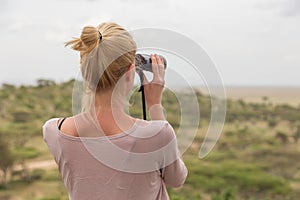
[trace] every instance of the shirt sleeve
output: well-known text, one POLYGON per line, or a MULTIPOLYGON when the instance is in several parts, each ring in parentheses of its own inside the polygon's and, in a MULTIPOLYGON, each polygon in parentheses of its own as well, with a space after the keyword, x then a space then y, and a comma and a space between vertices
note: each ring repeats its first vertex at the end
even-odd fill
MULTIPOLYGON (((167 151, 169 152, 164 155, 164 160, 169 160, 172 156, 173 162, 170 164, 166 165, 162 168, 161 173, 162 178, 167 186, 174 187, 174 188, 179 187, 183 185, 186 179, 188 172, 188 171, 182 159, 180 158, 179 153, 176 136, 174 130, 170 124, 168 124, 166 132, 167 135, 168 133, 168 137, 172 137, 173 142, 172 148, 167 151), (177 157, 176 158, 176 159, 173 158, 177 157)), ((170 163, 169 161, 167 162, 170 163)))
POLYGON ((172 187, 176 188, 182 186, 184 183, 186 179, 188 172, 188 171, 183 161, 179 158, 176 161, 162 169, 162 177, 166 185, 172 187))
POLYGON ((55 129, 56 123, 55 119, 50 119, 42 126, 43 134, 43 139, 47 145, 56 162, 57 163, 58 163, 62 153, 60 147, 59 142, 57 136, 56 132, 55 134, 55 129))

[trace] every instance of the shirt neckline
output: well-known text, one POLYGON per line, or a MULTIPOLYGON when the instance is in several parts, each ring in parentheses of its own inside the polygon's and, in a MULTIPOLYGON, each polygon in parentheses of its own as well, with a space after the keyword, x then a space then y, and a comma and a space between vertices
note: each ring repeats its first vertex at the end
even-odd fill
POLYGON ((80 141, 85 140, 100 140, 115 139, 123 137, 130 134, 137 129, 138 125, 138 123, 137 122, 141 119, 136 118, 136 119, 133 125, 128 129, 122 132, 107 136, 105 134, 104 136, 90 137, 74 136, 68 135, 64 133, 60 130, 58 128, 57 123, 60 118, 53 118, 53 123, 55 127, 55 129, 59 136, 60 136, 67 139, 80 141))

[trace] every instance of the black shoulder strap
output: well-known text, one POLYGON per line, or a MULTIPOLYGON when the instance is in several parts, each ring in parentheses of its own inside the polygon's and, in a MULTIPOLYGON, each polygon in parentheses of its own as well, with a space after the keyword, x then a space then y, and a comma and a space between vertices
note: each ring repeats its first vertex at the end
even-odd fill
POLYGON ((66 118, 63 118, 59 123, 58 129, 60 130, 62 125, 66 118))

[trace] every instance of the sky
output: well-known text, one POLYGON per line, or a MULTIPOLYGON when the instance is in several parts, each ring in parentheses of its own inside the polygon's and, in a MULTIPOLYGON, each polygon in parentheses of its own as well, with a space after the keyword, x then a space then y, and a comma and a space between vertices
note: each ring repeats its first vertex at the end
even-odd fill
MULTIPOLYGON (((300 0, 228 0, 224 1, 218 0, 154 0, 150 1, 134 0, 9 0, 0 0, 0 83, 23 84, 33 84, 38 78, 52 79, 59 82, 68 80, 77 76, 79 68, 79 54, 63 46, 65 41, 80 35, 82 28, 86 25, 97 25, 106 21, 114 21, 129 30, 144 28, 155 28, 172 30, 189 38, 202 47, 215 65, 222 79, 225 86, 300 86, 300 18, 300 0)), ((196 85, 202 82, 191 76, 191 83, 196 85)), ((175 77, 170 75, 167 80, 177 82, 175 77)), ((179 62, 170 64, 178 65, 179 62)))

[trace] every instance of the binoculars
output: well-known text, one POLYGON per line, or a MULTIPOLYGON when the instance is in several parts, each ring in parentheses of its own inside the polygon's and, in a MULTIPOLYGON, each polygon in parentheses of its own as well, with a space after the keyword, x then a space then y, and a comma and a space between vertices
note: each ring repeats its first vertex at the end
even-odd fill
MULTIPOLYGON (((144 90, 144 83, 143 85, 144 80, 143 76, 143 71, 153 72, 152 67, 152 63, 150 55, 146 54, 136 54, 135 57, 135 65, 136 71, 139 75, 140 77, 141 85, 139 91, 140 93, 141 91, 142 100, 143 118, 145 121, 146 119, 146 106, 144 90)), ((166 59, 163 56, 159 55, 158 56, 158 57, 163 59, 164 63, 164 70, 166 69, 167 63, 166 59)))
MULTIPOLYGON (((151 72, 153 72, 152 69, 152 63, 150 55, 146 54, 136 54, 135 59, 135 66, 137 70, 143 70, 151 72)), ((164 60, 164 68, 165 70, 167 66, 167 62, 166 60, 163 56, 159 55, 157 56, 161 58, 164 60)))

